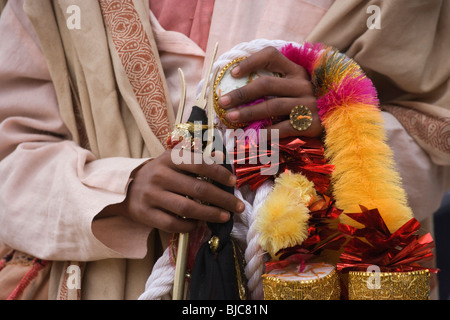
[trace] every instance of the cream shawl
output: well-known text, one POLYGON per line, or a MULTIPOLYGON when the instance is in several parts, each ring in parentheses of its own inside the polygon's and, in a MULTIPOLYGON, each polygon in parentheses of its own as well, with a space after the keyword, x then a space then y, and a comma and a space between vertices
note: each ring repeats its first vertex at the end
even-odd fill
MULTIPOLYGON (((25 1, 24 9, 32 22, 44 53, 55 88, 62 118, 72 134, 72 139, 83 147, 92 151, 97 158, 118 157, 144 158, 157 156, 165 149, 147 123, 120 59, 115 49, 104 21, 99 3, 95 1, 84 1, 77 3, 85 21, 81 30, 69 30, 66 24, 68 15, 66 9, 74 3, 70 1, 25 1)), ((51 275, 50 290, 50 298, 67 299, 80 298, 80 291, 67 289, 67 266, 79 264, 84 273, 82 298, 97 298, 101 297, 113 299, 136 298, 142 291, 153 264, 154 238, 150 236, 148 256, 141 261, 120 259, 109 259, 87 263, 69 262, 54 262, 51 275), (106 282, 113 283, 112 288, 117 288, 106 293, 102 291, 101 283, 106 282)), ((163 74, 150 25, 148 1, 133 1, 149 39, 158 62, 155 66, 163 74)), ((170 123, 174 122, 173 110, 165 81, 163 86, 166 93, 167 111, 170 123)))

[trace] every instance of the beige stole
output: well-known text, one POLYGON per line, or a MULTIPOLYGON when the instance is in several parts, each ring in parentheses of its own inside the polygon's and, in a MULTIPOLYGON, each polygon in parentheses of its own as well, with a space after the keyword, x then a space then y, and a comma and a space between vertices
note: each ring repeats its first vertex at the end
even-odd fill
MULTIPOLYGON (((444 31, 450 28, 449 2, 443 1, 400 0, 389 1, 337 0, 307 39, 335 46, 355 58, 373 79, 381 94, 380 98, 384 108, 394 114, 422 148, 426 150, 437 164, 450 164, 450 141, 447 136, 450 118, 450 96, 449 85, 450 61, 442 48, 450 48, 450 39, 444 31), (381 29, 368 29, 367 24, 368 15, 366 10, 371 3, 381 7, 381 29), (426 31, 425 36, 419 38, 416 32, 404 32, 407 28, 411 28, 410 19, 419 19, 416 24, 426 31)), ((25 0, 25 9, 33 24, 48 62, 63 119, 72 134, 72 138, 82 146, 88 148, 99 158, 114 156, 137 157, 158 156, 164 149, 155 129, 149 125, 139 103, 139 95, 128 77, 120 54, 103 17, 99 1, 77 1, 83 15, 81 30, 69 30, 66 24, 67 8, 74 3, 69 0, 25 0)), ((149 256, 141 261, 118 259, 84 263, 84 274, 82 298, 133 299, 143 291, 146 278, 150 272, 154 258, 152 254, 153 243, 149 243, 149 256), (111 284, 109 292, 98 292, 104 282, 111 284)), ((52 270, 50 286, 50 298, 80 298, 79 292, 68 292, 64 285, 65 266, 69 263, 55 262, 52 270)), ((152 47, 156 49, 149 21, 148 0, 131 0, 152 47)), ((164 79, 162 79, 167 105, 167 115, 171 125, 174 118, 164 79)), ((217 1, 213 18, 221 14, 220 6, 234 3, 217 1)), ((162 71, 156 51, 154 50, 157 67, 162 71)), ((261 1, 275 7, 278 1, 261 1)), ((279 19, 296 19, 288 14, 279 19)), ((215 43, 210 36, 209 46, 215 43)))
MULTIPOLYGON (((148 1, 143 0, 113 1, 76 1, 82 15, 80 29, 68 29, 67 20, 70 14, 66 9, 75 3, 69 0, 55 0, 25 1, 24 9, 33 24, 45 55, 55 87, 62 118, 72 134, 72 139, 95 154, 99 158, 119 156, 137 158, 156 157, 164 151, 164 141, 174 121, 174 115, 150 23, 148 1)), ((50 290, 50 299, 74 299, 85 298, 124 299, 135 298, 144 291, 145 280, 152 268, 154 243, 152 235, 149 240, 149 255, 143 260, 110 259, 84 263, 72 262, 54 262, 51 275, 50 290), (67 269, 68 265, 80 265, 83 272, 82 292, 67 287, 67 269), (102 293, 103 283, 109 283, 111 289, 102 293)))

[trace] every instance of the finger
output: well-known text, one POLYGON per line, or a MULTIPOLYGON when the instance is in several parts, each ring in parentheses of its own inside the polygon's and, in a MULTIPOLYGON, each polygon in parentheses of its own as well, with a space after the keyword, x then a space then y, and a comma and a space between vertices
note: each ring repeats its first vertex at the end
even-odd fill
POLYGON ((184 196, 172 193, 166 192, 165 201, 161 203, 161 208, 165 210, 173 213, 181 217, 192 219, 205 221, 215 223, 222 223, 227 222, 230 218, 230 213, 222 209, 212 206, 205 205, 184 196))
POLYGON ((191 173, 199 176, 203 176, 208 178, 222 185, 231 187, 235 186, 236 182, 236 177, 226 168, 218 164, 205 164, 201 158, 200 163, 196 164, 195 162, 187 163, 181 163, 177 165, 173 164, 173 168, 177 170, 191 173))
POLYGON ((263 76, 256 79, 247 85, 234 90, 221 97, 218 101, 222 108, 226 109, 230 109, 244 104, 249 103, 261 98, 270 96, 285 97, 301 97, 306 95, 310 96, 313 91, 312 84, 310 81, 303 79, 294 79, 280 78, 267 76, 263 76))
POLYGON ((279 73, 283 76, 288 76, 292 74, 300 74, 307 79, 308 76, 306 70, 288 59, 278 50, 274 47, 266 47, 243 60, 235 67, 231 71, 232 76, 239 78, 258 70, 263 69, 274 72, 279 73))
POLYGON ((228 121, 234 123, 243 123, 258 120, 266 119, 275 116, 288 116, 294 106, 301 104, 309 107, 314 106, 315 102, 313 97, 311 98, 277 98, 269 99, 261 103, 254 105, 231 110, 232 111, 227 112, 225 116, 228 121))
POLYGON ((239 213, 243 211, 245 207, 242 201, 241 201, 232 194, 204 180, 188 176, 181 173, 176 173, 171 181, 168 181, 166 185, 166 190, 190 197, 194 199, 202 201, 214 206, 221 208, 229 212, 235 212, 239 213))
POLYGON ((312 123, 310 127, 305 130, 298 130, 294 128, 289 120, 286 120, 267 127, 268 134, 271 138, 271 134, 272 130, 278 130, 279 136, 280 139, 293 136, 318 137, 322 133, 323 129, 320 124, 312 123))
POLYGON ((156 208, 150 208, 146 213, 142 215, 140 222, 157 229, 159 229, 169 233, 184 233, 193 231, 196 227, 197 223, 198 222, 187 219, 183 219, 177 216, 175 216, 163 210, 156 208))

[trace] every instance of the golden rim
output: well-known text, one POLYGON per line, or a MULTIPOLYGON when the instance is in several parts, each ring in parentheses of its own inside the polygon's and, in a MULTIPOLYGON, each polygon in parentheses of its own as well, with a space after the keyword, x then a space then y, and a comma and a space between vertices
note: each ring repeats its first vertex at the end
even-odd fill
POLYGON ((303 285, 314 284, 318 283, 322 281, 326 281, 330 278, 336 275, 337 275, 336 269, 333 269, 329 274, 323 277, 315 279, 309 280, 285 280, 279 277, 272 276, 267 274, 262 275, 263 279, 266 279, 275 282, 282 283, 287 285, 292 284, 299 284, 303 285))
POLYGON ((223 67, 219 74, 218 75, 216 81, 215 80, 213 91, 214 89, 214 106, 216 113, 223 124, 230 128, 234 129, 246 127, 247 123, 232 123, 226 120, 225 116, 226 112, 223 108, 220 107, 218 103, 218 99, 220 98, 217 93, 217 88, 224 75, 229 68, 234 65, 247 58, 248 57, 242 57, 233 60, 223 67))
POLYGON ((340 286, 340 277, 335 268, 329 274, 321 278, 309 280, 285 280, 281 278, 268 275, 263 275, 263 283, 264 299, 269 300, 307 300, 311 299, 318 300, 339 300, 341 291, 340 286))
MULTIPOLYGON (((382 277, 387 277, 396 276, 405 277, 413 275, 430 275, 430 271, 428 269, 424 269, 422 270, 409 271, 401 272, 402 271, 396 272, 379 272, 378 274, 382 277)), ((361 276, 366 277, 371 277, 373 276, 373 272, 359 271, 349 271, 349 275, 361 276)))

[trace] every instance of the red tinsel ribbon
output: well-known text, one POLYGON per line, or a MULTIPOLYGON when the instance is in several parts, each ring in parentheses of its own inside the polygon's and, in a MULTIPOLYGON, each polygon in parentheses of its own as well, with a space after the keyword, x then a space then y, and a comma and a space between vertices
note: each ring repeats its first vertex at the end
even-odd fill
POLYGON ((345 241, 345 237, 337 228, 337 220, 342 211, 334 206, 334 202, 327 198, 327 204, 323 209, 315 210, 310 212, 309 226, 308 231, 308 237, 302 244, 289 248, 283 249, 278 252, 279 256, 279 260, 286 260, 292 255, 301 254, 305 257, 311 257, 318 256, 324 250, 339 250, 345 241))
MULTIPOLYGON (((189 242, 187 258, 186 265, 186 272, 190 273, 194 265, 195 260, 199 249, 204 242, 210 237, 210 233, 208 229, 205 224, 201 223, 193 232, 189 233, 189 242)), ((169 257, 171 265, 175 268, 176 263, 176 259, 178 247, 178 241, 179 233, 173 233, 169 239, 169 244, 170 248, 169 253, 169 257)))
POLYGON ((307 178, 314 183, 317 191, 325 194, 330 183, 329 175, 333 172, 334 166, 327 163, 324 153, 324 147, 321 139, 304 137, 300 138, 292 137, 288 138, 280 139, 279 143, 272 143, 269 148, 264 149, 259 145, 257 151, 257 155, 254 154, 255 146, 250 143, 236 146, 234 152, 234 165, 238 188, 244 185, 249 185, 251 190, 255 190, 261 186, 266 180, 272 178, 275 174, 268 174, 269 168, 278 167, 277 174, 289 170, 296 173, 302 173, 307 178), (264 163, 263 159, 274 159, 278 159, 278 162, 264 163), (279 153, 277 158, 275 152, 279 153))
POLYGON ((344 251, 340 257, 340 261, 337 266, 338 271, 342 269, 364 271, 371 265, 376 265, 384 272, 410 271, 428 269, 432 272, 438 272, 438 269, 426 268, 419 265, 418 262, 429 260, 433 257, 432 249, 434 244, 431 234, 419 235, 416 234, 420 227, 420 223, 414 218, 405 223, 401 228, 391 234, 383 220, 377 209, 369 210, 361 206, 362 212, 346 214, 351 218, 365 226, 359 229, 345 224, 338 224, 339 231, 351 238, 344 247, 344 251))

